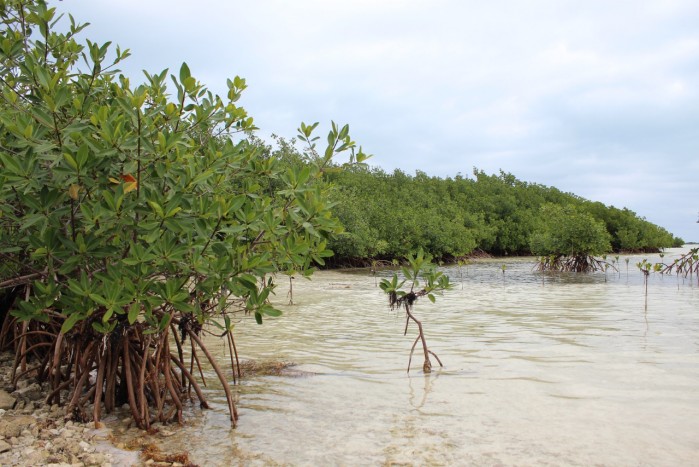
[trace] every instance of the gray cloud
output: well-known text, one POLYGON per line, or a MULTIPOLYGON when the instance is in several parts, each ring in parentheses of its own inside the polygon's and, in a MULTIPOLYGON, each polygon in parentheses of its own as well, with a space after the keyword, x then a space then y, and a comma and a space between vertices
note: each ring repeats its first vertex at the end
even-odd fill
POLYGON ((372 162, 389 170, 399 166, 410 173, 417 169, 441 176, 469 174, 473 165, 491 173, 501 168, 527 181, 555 186, 593 200, 629 208, 688 240, 699 240, 697 166, 699 158, 699 28, 699 4, 692 0, 589 2, 532 1, 466 2, 453 0, 355 1, 318 0, 235 2, 208 0, 196 2, 153 0, 65 2, 56 5, 93 24, 85 36, 117 42, 135 53, 123 70, 136 78, 141 70, 177 69, 186 60, 195 75, 217 92, 225 91, 225 78, 238 74, 248 79, 250 87, 242 100, 263 132, 292 137, 300 121, 349 122, 355 139, 376 156, 372 162))

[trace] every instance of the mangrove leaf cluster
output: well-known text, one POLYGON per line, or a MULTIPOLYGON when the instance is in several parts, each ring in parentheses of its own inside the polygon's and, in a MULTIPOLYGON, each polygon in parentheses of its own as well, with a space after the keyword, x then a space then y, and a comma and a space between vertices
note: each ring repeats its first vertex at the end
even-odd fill
POLYGON ((390 173, 378 168, 355 167, 351 170, 330 174, 336 186, 335 198, 339 204, 334 210, 347 230, 329 244, 336 256, 331 260, 337 264, 352 264, 363 258, 391 259, 404 257, 421 248, 438 259, 449 260, 467 255, 479 250, 495 255, 532 254, 536 255, 567 254, 581 252, 596 255, 614 251, 652 251, 681 244, 682 240, 674 237, 664 229, 640 217, 632 211, 590 201, 552 187, 521 181, 511 174, 502 172, 495 176, 474 169, 472 178, 458 175, 452 178, 433 177, 418 171, 413 177, 398 169, 390 173))
POLYGON ((196 377, 201 355, 207 355, 227 392, 232 419, 236 416, 225 375, 207 351, 200 334, 216 328, 233 350, 231 313, 242 311, 258 320, 280 314, 267 300, 275 285, 269 273, 294 270, 307 275, 330 254, 327 239, 342 228, 332 213, 324 173, 338 153, 346 152, 354 163, 363 161, 345 128, 333 124, 324 149, 316 149, 315 125, 301 125, 299 138, 309 145, 302 165, 292 166, 267 155, 247 137, 254 129, 253 120, 237 102, 247 84, 239 76, 227 81, 227 95, 223 98, 210 92, 183 63, 178 73, 145 73, 145 83, 134 87, 116 68, 129 51, 88 41, 83 46, 75 38, 85 26, 72 20, 63 23, 43 0, 0 2, 0 285, 3 308, 0 346, 11 346, 16 352, 14 380, 29 374, 50 385, 49 403, 63 403, 73 417, 99 420, 101 410, 110 411, 127 401, 138 426, 181 419, 183 402, 194 389, 202 405, 206 405, 196 377), (67 31, 56 31, 64 23, 67 31))

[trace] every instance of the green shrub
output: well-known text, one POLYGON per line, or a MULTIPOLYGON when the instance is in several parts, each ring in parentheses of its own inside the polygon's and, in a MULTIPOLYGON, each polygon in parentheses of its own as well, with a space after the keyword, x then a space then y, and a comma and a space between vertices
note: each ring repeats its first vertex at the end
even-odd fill
MULTIPOLYGON (((0 283, 23 290, 11 313, 22 322, 42 323, 44 331, 57 337, 45 346, 58 356, 85 355, 85 364, 55 378, 56 387, 73 377, 75 394, 86 392, 91 384, 79 379, 84 372, 113 364, 131 368, 136 393, 150 389, 138 364, 164 365, 161 373, 166 380, 171 374, 169 358, 147 363, 145 354, 176 339, 179 348, 189 338, 196 340, 204 325, 214 323, 225 335, 233 330, 228 313, 243 309, 261 323, 263 317, 281 314, 266 301, 274 286, 270 272, 292 270, 310 274, 313 262, 324 264, 328 238, 342 229, 331 213, 323 174, 336 154, 347 151, 352 161, 364 160, 361 151, 356 155, 347 128, 331 127, 327 149, 318 155, 312 133, 317 125, 300 125, 301 139, 309 145, 308 162, 302 167, 282 167, 276 158, 263 157, 259 145, 251 144, 246 136, 255 129, 252 118, 237 103, 247 83, 239 77, 227 81, 228 91, 225 99, 211 93, 183 63, 176 75, 146 73, 145 84, 134 86, 115 69, 130 53, 108 43, 80 45, 75 37, 84 27, 71 18, 68 32, 55 32, 55 10, 38 1, 2 1, 0 13, 3 23, 0 40, 0 283)), ((141 427, 150 423, 141 406, 155 395, 129 395, 134 416, 141 427)), ((37 370, 40 377, 60 373, 60 362, 53 358, 37 370)), ((170 391, 173 405, 181 394, 170 391)), ((105 388, 118 383, 104 379, 105 388)), ((115 377, 119 384, 128 385, 126 379, 115 377)), ((161 406, 158 415, 166 419, 161 406)))

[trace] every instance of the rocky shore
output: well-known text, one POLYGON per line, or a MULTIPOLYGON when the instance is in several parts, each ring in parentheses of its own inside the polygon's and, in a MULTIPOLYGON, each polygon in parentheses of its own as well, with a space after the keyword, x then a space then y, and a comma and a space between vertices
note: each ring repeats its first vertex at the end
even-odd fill
POLYGON ((127 411, 106 417, 97 430, 93 423, 79 423, 66 419, 64 407, 44 405, 46 395, 45 388, 30 379, 20 381, 16 389, 11 387, 11 376, 14 354, 0 353, 0 466, 52 466, 56 467, 79 466, 169 466, 176 467, 193 465, 186 454, 165 454, 158 449, 158 440, 172 435, 177 427, 155 427, 149 435, 132 426, 127 411))

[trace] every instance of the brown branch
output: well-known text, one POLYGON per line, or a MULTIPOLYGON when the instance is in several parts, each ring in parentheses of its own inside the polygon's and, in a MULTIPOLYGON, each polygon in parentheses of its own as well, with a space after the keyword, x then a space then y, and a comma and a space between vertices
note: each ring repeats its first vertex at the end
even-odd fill
POLYGON ((184 366, 184 365, 173 356, 171 354, 171 359, 180 369, 186 377, 191 385, 194 389, 200 401, 200 406, 208 410, 209 406, 199 386, 196 381, 191 374, 184 366))
POLYGON ((0 288, 4 288, 13 287, 19 285, 24 285, 32 282, 33 280, 47 275, 48 271, 46 270, 43 272, 39 272, 26 275, 6 280, 0 283, 0 288))
MULTIPOLYGON (((100 415, 102 403, 102 398, 103 386, 106 362, 106 355, 103 354, 98 357, 99 359, 95 390, 95 395, 93 407, 93 420, 96 428, 98 428, 98 424, 100 419, 100 415)), ((109 345, 108 341, 105 345, 109 345)), ((99 353, 99 347, 98 350, 99 353)))
POLYGON ((140 369, 139 376, 138 385, 140 402, 141 404, 140 409, 140 413, 141 419, 146 420, 150 423, 148 411, 148 405, 145 396, 145 375, 147 364, 147 360, 149 356, 149 352, 148 351, 150 347, 151 337, 150 334, 147 338, 143 348, 143 356, 140 369))
MULTIPOLYGON (((192 357, 195 362, 196 360, 198 370, 203 383, 205 387, 208 387, 206 381, 202 368, 199 358, 196 351, 196 348, 191 341, 191 337, 190 339, 190 343, 192 351, 192 357)), ((193 368, 193 363, 192 361, 192 367, 190 368, 193 368)), ((190 372, 192 371, 191 369, 190 372)))
POLYGON ((123 337, 123 357, 122 359, 124 367, 129 404, 132 415, 140 429, 145 427, 143 421, 140 417, 138 410, 138 406, 136 403, 132 378, 131 369, 129 350, 130 345, 129 340, 128 333, 125 333, 123 337))
POLYGON ((238 415, 232 397, 228 383, 212 355, 208 351, 204 344, 196 334, 189 329, 186 330, 191 337, 203 351, 207 357, 223 386, 228 404, 230 417, 234 427, 239 416, 238 415))
MULTIPOLYGON (((178 423, 182 423, 182 405, 177 393, 174 387, 169 364, 170 360, 168 359, 163 362, 163 365, 165 368, 163 372, 164 373, 166 386, 171 396, 173 402, 177 410, 178 423)), ((168 420, 170 417, 168 415, 168 420)))

